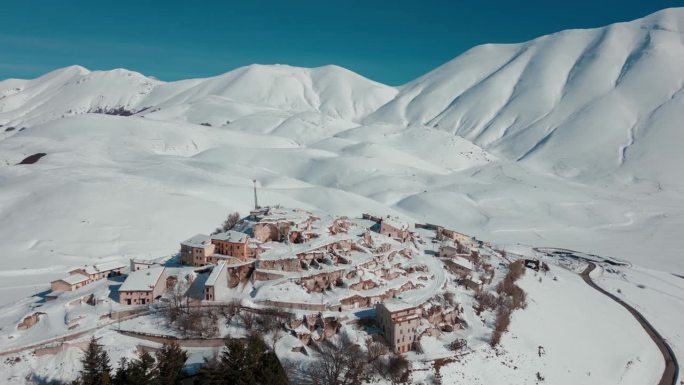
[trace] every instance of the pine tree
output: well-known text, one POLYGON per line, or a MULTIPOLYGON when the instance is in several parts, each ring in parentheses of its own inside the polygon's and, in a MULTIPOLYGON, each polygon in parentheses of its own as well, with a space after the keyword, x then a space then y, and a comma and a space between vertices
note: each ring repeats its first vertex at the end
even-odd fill
POLYGON ((111 368, 109 362, 109 356, 99 343, 92 337, 81 361, 82 367, 78 379, 74 381, 75 384, 84 385, 111 385, 111 368))
POLYGON ((128 384, 133 385, 157 385, 156 379, 154 374, 155 362, 154 358, 148 352, 144 352, 140 354, 138 359, 132 361, 128 366, 128 384))
POLYGON ((289 383, 284 369, 274 352, 269 350, 268 346, 259 335, 253 334, 245 340, 228 339, 218 361, 207 361, 207 367, 202 369, 194 384, 203 385, 285 385, 289 383))
POLYGON ((244 342, 237 339, 230 339, 226 344, 226 348, 222 353, 219 366, 219 371, 222 377, 226 379, 232 379, 234 385, 252 385, 255 383, 253 376, 246 360, 246 351, 244 342))
POLYGON ((188 357, 187 353, 183 350, 175 343, 164 344, 155 356, 157 361, 155 372, 155 376, 159 385, 179 385, 182 377, 182 371, 185 363, 188 357))
POLYGON ((272 351, 268 351, 262 355, 259 361, 259 367, 256 373, 256 380, 259 385, 287 385, 289 382, 285 371, 276 354, 272 351))
POLYGON ((112 383, 114 385, 128 385, 128 371, 129 363, 125 357, 122 357, 119 361, 112 383))

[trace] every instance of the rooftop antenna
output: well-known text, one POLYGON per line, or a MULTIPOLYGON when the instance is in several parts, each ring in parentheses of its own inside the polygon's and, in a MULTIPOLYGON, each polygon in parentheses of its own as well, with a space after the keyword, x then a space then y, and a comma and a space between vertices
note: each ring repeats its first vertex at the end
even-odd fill
POLYGON ((258 210, 259 208, 257 197, 257 192, 256 179, 253 180, 254 196, 254 200, 255 210, 258 210))

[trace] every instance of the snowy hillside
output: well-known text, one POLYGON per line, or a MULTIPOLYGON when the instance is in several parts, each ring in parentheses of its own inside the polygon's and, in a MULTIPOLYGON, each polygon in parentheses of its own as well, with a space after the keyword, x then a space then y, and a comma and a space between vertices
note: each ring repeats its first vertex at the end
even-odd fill
POLYGON ((625 183, 651 183, 650 188, 656 185, 682 187, 681 172, 676 165, 683 163, 681 114, 684 103, 684 46, 682 38, 684 30, 684 8, 664 10, 639 20, 588 30, 568 30, 520 44, 479 46, 402 87, 398 96, 369 117, 365 121, 427 125, 464 137, 494 153, 512 160, 522 160, 531 167, 563 177, 579 178, 584 181, 612 179, 625 183))
POLYGON ((613 256, 659 269, 684 273, 680 236, 684 228, 684 187, 682 183, 682 85, 684 81, 684 9, 668 9, 636 21, 590 30, 570 30, 516 45, 488 45, 475 48, 422 77, 399 88, 382 85, 334 65, 311 69, 277 65, 251 65, 213 78, 163 82, 127 70, 91 71, 74 65, 31 80, 0 80, 0 252, 10 273, 0 286, 4 302, 39 289, 49 277, 60 276, 68 266, 100 258, 165 255, 177 251, 177 241, 202 228, 213 229, 228 210, 245 213, 252 206, 252 179, 258 179, 262 201, 356 215, 360 211, 395 213, 409 219, 438 222, 491 241, 565 247, 613 256), (46 153, 36 164, 18 165, 27 155, 46 153))

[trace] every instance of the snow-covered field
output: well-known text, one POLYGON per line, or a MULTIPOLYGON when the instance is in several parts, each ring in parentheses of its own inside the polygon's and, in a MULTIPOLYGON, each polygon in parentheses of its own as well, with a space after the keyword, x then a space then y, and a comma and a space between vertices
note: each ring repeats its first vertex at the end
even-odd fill
POLYGON ((610 299, 597 293, 582 281, 576 274, 554 266, 549 274, 526 274, 520 285, 529 295, 527 309, 514 313, 511 331, 504 336, 503 348, 496 352, 484 346, 459 362, 447 365, 441 371, 443 377, 456 379, 469 384, 518 383, 522 384, 543 383, 537 379, 537 373, 544 378, 544 383, 557 384, 657 384, 664 366, 661 354, 637 322, 619 305, 610 299))
MULTIPOLYGON (((364 211, 398 215, 406 219, 440 224, 500 244, 564 247, 627 260, 636 266, 599 277, 599 284, 620 291, 636 307, 682 352, 682 281, 669 273, 684 275, 681 235, 684 231, 683 135, 684 9, 668 9, 635 21, 596 29, 564 31, 521 44, 479 46, 402 87, 387 87, 335 66, 310 69, 278 65, 252 65, 212 78, 165 83, 124 69, 92 72, 77 66, 60 69, 33 80, 0 80, 0 305, 43 291, 70 267, 100 260, 159 257, 176 253, 179 241, 195 233, 214 229, 229 211, 246 214, 252 205, 252 179, 258 180, 260 203, 316 209, 354 216, 364 211), (36 164, 18 165, 26 155, 46 153, 36 164)), ((638 357, 629 355, 642 336, 621 309, 588 290, 577 277, 562 276, 554 290, 534 292, 535 281, 525 281, 535 301, 514 319, 513 331, 503 342, 512 357, 534 344, 549 345, 546 357, 520 362, 526 378, 538 371, 561 384, 581 374, 587 383, 620 372, 629 383, 647 383, 656 364, 648 347, 638 357), (588 346, 580 364, 567 371, 554 357, 566 342, 552 337, 563 330, 568 341, 588 346), (558 305, 585 306, 580 315, 601 311, 601 319, 589 318, 573 323, 545 307, 555 305, 549 293, 557 293, 558 305), (607 342, 626 353, 598 368, 593 358, 607 342), (604 330, 610 316, 619 319, 619 330, 604 330), (533 335, 546 329, 543 341, 533 335)), ((484 379, 493 373, 477 359, 443 369, 484 379)), ((505 372, 493 380, 508 382, 505 372)))

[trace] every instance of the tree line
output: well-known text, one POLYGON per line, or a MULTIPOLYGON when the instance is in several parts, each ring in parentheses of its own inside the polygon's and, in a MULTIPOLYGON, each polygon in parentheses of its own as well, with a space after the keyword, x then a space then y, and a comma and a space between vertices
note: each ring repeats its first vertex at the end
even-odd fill
MULTIPOLYGON (((180 385, 181 381, 191 376, 183 370, 189 355, 175 343, 164 344, 154 355, 147 352, 140 352, 136 358, 131 360, 124 358, 120 359, 115 370, 111 367, 109 355, 93 336, 80 362, 81 368, 77 377, 70 385, 180 385)), ((205 359, 205 365, 191 382, 195 385, 289 385, 286 373, 277 356, 259 336, 253 333, 245 339, 228 338, 219 356, 209 360, 205 359)))

